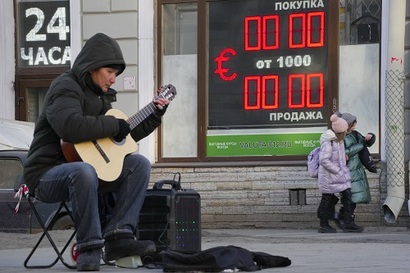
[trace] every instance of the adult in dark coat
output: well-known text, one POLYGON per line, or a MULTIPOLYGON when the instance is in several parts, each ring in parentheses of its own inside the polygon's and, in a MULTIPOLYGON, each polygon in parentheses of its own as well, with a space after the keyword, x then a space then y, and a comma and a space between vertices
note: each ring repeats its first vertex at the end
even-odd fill
POLYGON ((122 172, 117 179, 109 183, 99 180, 95 168, 87 162, 67 162, 61 147, 61 141, 77 143, 105 138, 112 138, 120 142, 130 133, 135 142, 147 136, 161 124, 161 116, 164 114, 169 101, 162 98, 153 101, 157 109, 141 123, 131 131, 129 124, 124 120, 105 114, 111 107, 111 102, 115 101, 115 91, 110 88, 126 67, 120 47, 115 40, 100 32, 87 41, 73 64, 72 68, 55 79, 50 86, 45 99, 43 108, 35 127, 34 136, 24 170, 24 177, 30 191, 44 202, 57 202, 68 199, 73 210, 74 222, 77 233, 76 237, 79 254, 77 265, 77 271, 99 271, 102 247, 105 246, 105 260, 116 260, 125 256, 142 255, 155 250, 155 244, 150 241, 139 241, 134 236, 140 211, 144 201, 146 189, 149 181, 151 166, 149 161, 141 155, 133 153, 125 156, 122 172), (98 200, 100 194, 115 192, 117 202, 109 222, 102 228, 100 221, 98 200))

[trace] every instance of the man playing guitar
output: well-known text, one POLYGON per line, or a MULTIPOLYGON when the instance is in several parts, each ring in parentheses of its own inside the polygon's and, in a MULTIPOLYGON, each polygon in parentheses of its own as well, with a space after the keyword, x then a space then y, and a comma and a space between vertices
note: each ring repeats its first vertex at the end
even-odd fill
MULTIPOLYGON (((24 169, 24 177, 31 193, 44 202, 58 202, 64 200, 69 200, 73 212, 78 252, 77 271, 98 271, 103 247, 106 261, 116 260, 126 256, 142 255, 155 251, 155 244, 150 241, 139 241, 134 235, 149 180, 151 168, 150 162, 143 156, 130 151, 121 159, 120 172, 107 183, 99 177, 95 167, 85 160, 73 162, 68 161, 63 152, 61 141, 76 144, 89 142, 95 144, 100 140, 106 139, 119 146, 128 138, 136 142, 152 133, 161 123, 161 117, 165 112, 170 100, 165 97, 156 97, 152 103, 152 111, 140 122, 133 125, 133 121, 107 114, 115 97, 116 91, 110 88, 126 67, 120 47, 115 40, 100 32, 87 41, 75 61, 71 69, 62 74, 53 81, 46 95, 43 108, 35 127, 34 138, 29 151, 27 162, 24 169), (99 196, 115 193, 115 204, 110 218, 102 227, 99 212, 99 196)), ((106 171, 110 174, 110 167, 106 167, 106 171)), ((111 160, 104 155, 107 162, 111 160)))

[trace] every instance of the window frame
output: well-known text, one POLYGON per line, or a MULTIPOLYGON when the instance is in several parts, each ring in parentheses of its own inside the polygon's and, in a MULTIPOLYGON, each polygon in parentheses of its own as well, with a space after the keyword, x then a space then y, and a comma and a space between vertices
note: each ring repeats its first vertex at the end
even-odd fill
MULTIPOLYGON (((207 3, 221 0, 209 0, 205 1, 195 0, 157 0, 156 18, 157 32, 155 36, 157 40, 157 65, 156 70, 158 87, 162 85, 162 51, 162 5, 168 4, 197 3, 198 12, 197 51, 197 92, 198 96, 197 107, 198 111, 197 124, 197 157, 187 157, 167 158, 162 156, 163 140, 163 130, 159 127, 158 136, 157 163, 162 163, 170 165, 179 165, 187 163, 194 164, 198 163, 202 164, 222 166, 223 165, 234 166, 243 165, 247 166, 262 165, 296 165, 305 164, 306 159, 306 155, 286 156, 249 156, 227 157, 207 157, 206 152, 207 122, 207 73, 208 73, 207 60, 207 3)), ((338 108, 338 33, 339 26, 338 15, 338 4, 334 1, 330 1, 329 6, 329 51, 328 55, 329 59, 328 67, 329 75, 329 88, 332 92, 327 103, 329 104, 332 112, 338 108)))

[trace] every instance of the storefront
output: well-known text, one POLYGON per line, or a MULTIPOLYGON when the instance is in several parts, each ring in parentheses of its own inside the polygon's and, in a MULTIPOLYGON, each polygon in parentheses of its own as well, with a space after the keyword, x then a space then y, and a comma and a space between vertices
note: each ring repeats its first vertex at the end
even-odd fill
MULTIPOLYGON (((380 79, 382 67, 382 1, 277 1, 255 0, 204 1, 170 0, 106 1, 39 1, 15 0, 11 6, 15 13, 16 34, 15 55, 15 119, 35 121, 41 108, 41 101, 52 79, 70 66, 83 42, 97 32, 104 32, 117 40, 122 48, 127 62, 127 68, 114 87, 119 92, 116 107, 131 115, 151 101, 157 87, 169 83, 176 85, 178 93, 165 115, 163 124, 157 133, 139 143, 139 152, 147 156, 153 163, 153 180, 171 176, 174 171, 181 172, 186 185, 201 191, 204 226, 211 226, 217 222, 220 228, 227 225, 244 226, 278 227, 288 221, 301 223, 312 217, 306 226, 316 225, 314 216, 320 196, 314 179, 309 178, 306 169, 306 155, 319 144, 320 134, 327 128, 330 115, 337 110, 354 113, 358 118, 360 132, 375 132, 379 141, 370 149, 375 158, 382 158, 384 123, 381 99, 385 91, 380 79)), ((365 223, 380 222, 379 205, 384 193, 380 189, 380 176, 370 176, 375 203, 359 211, 365 223)))

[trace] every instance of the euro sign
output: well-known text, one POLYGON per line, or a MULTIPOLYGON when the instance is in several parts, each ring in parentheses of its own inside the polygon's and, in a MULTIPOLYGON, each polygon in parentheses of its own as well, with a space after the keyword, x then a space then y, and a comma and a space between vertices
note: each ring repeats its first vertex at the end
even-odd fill
POLYGON ((223 68, 223 63, 229 61, 231 57, 236 55, 236 51, 234 49, 230 48, 226 48, 221 51, 221 52, 218 57, 217 56, 214 60, 217 64, 217 68, 214 72, 215 74, 219 74, 219 77, 223 80, 227 81, 231 81, 235 79, 237 75, 238 74, 234 72, 229 75, 226 74, 229 72, 229 68, 223 68), (230 54, 232 56, 225 56, 226 54, 230 54))

